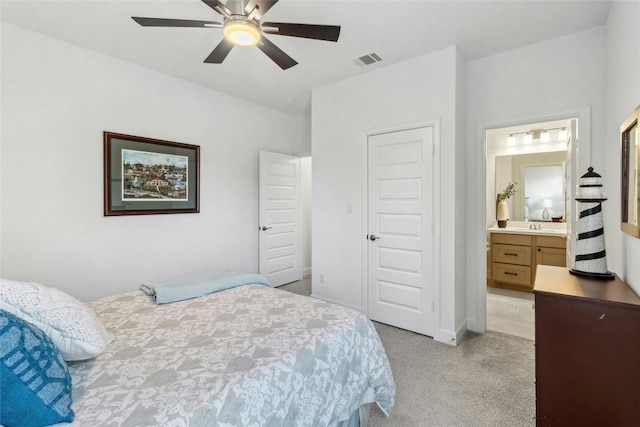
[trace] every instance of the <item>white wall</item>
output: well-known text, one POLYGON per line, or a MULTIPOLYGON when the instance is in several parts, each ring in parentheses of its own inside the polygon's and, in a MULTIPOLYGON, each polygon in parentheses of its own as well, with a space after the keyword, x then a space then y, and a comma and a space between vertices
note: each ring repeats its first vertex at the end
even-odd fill
MULTIPOLYGON (((453 178, 455 182, 455 204, 453 208, 455 215, 455 288, 454 299, 448 303, 455 309, 455 326, 450 324, 458 333, 466 331, 467 327, 466 294, 466 245, 467 237, 466 220, 468 207, 466 189, 466 131, 467 66, 466 60, 458 50, 455 59, 455 77, 456 81, 455 94, 456 121, 455 144, 455 166, 443 163, 445 169, 455 169, 455 174, 453 178)), ((443 211, 443 215, 448 215, 451 211, 443 211)))
POLYGON ((258 268, 258 149, 289 153, 310 151, 308 116, 289 116, 9 24, 2 23, 2 162, 1 179, 2 200, 1 277, 37 281, 59 288, 85 300, 136 289, 140 283, 192 271, 223 269, 256 272, 258 268), (104 130, 200 145, 201 151, 200 214, 155 215, 103 217, 103 173, 102 134, 104 130))
MULTIPOLYGON (((312 98, 313 208, 313 295, 363 310, 364 260, 366 198, 364 194, 366 159, 366 134, 375 130, 396 128, 402 125, 434 119, 440 119, 440 152, 436 153, 442 173, 440 177, 441 211, 435 215, 442 220, 436 226, 443 238, 437 251, 441 258, 440 277, 434 278, 439 323, 436 327, 436 339, 449 342, 464 326, 456 323, 456 317, 464 318, 464 305, 461 314, 456 309, 456 286, 464 286, 463 276, 455 267, 464 263, 464 247, 456 248, 457 237, 456 216, 452 215, 460 201, 455 190, 465 183, 455 162, 464 166, 464 151, 456 152, 457 108, 458 95, 455 83, 464 72, 458 69, 460 58, 454 46, 431 54, 369 72, 340 82, 315 89, 312 98), (321 274, 325 283, 319 282, 321 274)), ((459 216, 465 216, 462 208, 459 216)))
POLYGON ((467 244, 467 273, 468 323, 471 330, 484 330, 484 298, 486 261, 484 221, 479 220, 478 215, 484 215, 486 193, 484 164, 485 158, 483 140, 478 128, 487 124, 512 120, 516 118, 531 117, 538 121, 550 120, 542 117, 553 112, 590 106, 591 118, 590 138, 591 142, 591 157, 589 163, 597 170, 604 170, 605 66, 605 27, 599 27, 497 55, 468 62, 467 75, 467 186, 470 208, 479 214, 466 217, 470 238, 467 244))
POLYGON ((612 3, 606 27, 606 47, 607 85, 605 133, 602 144, 605 148, 605 166, 603 176, 608 201, 604 203, 605 234, 608 266, 610 271, 614 271, 640 295, 640 239, 625 234, 620 231, 620 146, 619 126, 640 103, 640 2, 622 2, 616 1, 612 3))
POLYGON ((302 249, 302 267, 303 277, 311 275, 312 271, 312 216, 312 157, 301 157, 300 162, 300 205, 301 227, 302 249))

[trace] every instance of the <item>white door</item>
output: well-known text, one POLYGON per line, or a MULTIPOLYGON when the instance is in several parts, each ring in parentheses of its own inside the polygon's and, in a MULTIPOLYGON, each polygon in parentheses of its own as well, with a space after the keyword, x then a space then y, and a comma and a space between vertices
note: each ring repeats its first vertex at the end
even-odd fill
POLYGON ((273 286, 278 286, 302 279, 300 232, 299 179, 299 157, 264 151, 259 151, 259 158, 259 237, 259 272, 268 279, 273 286))
POLYGON ((433 228, 433 126, 370 136, 368 140, 368 301, 369 317, 373 320, 433 337, 434 326, 433 317, 435 303, 432 299, 432 287, 434 283, 432 258, 433 228))

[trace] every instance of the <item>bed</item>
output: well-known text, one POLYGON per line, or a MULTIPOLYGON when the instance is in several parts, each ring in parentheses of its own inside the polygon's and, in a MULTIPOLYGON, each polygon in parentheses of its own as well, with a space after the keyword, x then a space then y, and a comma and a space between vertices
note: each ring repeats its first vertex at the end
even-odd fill
POLYGON ((367 425, 363 415, 368 404, 375 402, 386 415, 391 413, 395 403, 395 385, 385 351, 372 323, 358 311, 320 300, 257 284, 249 284, 182 301, 158 305, 151 296, 139 291, 104 298, 86 304, 115 338, 99 355, 88 360, 67 362, 72 384, 74 421, 69 426, 328 426, 367 425))

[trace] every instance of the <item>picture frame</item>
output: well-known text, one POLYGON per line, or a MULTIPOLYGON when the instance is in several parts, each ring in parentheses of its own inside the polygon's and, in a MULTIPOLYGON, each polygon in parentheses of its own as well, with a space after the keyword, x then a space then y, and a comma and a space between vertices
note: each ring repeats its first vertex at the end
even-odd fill
POLYGON ((640 119, 640 105, 625 120, 620 127, 621 161, 621 230, 630 235, 636 237, 640 237, 640 152, 640 131, 638 127, 640 119))
POLYGON ((199 213, 200 167, 200 146, 105 131, 103 135, 104 161, 104 216, 163 214, 199 213))

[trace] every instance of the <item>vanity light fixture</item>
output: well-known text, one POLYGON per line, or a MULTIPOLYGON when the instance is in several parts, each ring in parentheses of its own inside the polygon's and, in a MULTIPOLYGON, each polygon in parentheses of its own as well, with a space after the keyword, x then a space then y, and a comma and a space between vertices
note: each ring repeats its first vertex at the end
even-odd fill
POLYGON ((551 141, 550 140, 550 136, 549 131, 545 130, 543 130, 540 134, 540 142, 542 143, 551 141))
POLYGON ((558 139, 561 140, 566 140, 568 136, 568 133, 566 128, 563 128, 559 130, 558 135, 558 139))
POLYGON ((547 129, 536 129, 520 132, 515 132, 508 135, 507 142, 507 146, 512 146, 516 145, 517 137, 519 135, 523 135, 523 144, 530 144, 538 140, 542 143, 546 143, 551 142, 551 131, 558 131, 558 141, 566 141, 568 135, 567 128, 551 128, 547 129))

